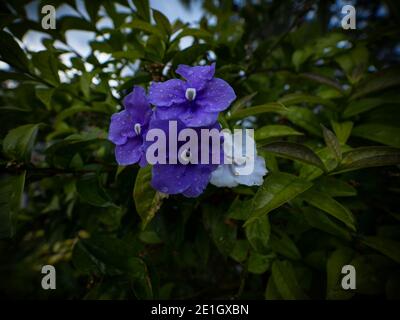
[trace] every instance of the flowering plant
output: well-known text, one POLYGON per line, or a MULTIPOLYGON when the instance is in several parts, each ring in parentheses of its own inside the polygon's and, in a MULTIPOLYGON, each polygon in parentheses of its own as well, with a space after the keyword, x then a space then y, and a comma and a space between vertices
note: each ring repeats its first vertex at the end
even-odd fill
MULTIPOLYGON (((239 184, 250 185, 261 185, 266 172, 264 159, 253 155, 239 154, 237 150, 246 149, 238 146, 237 139, 231 139, 230 145, 224 149, 232 148, 232 155, 229 159, 234 162, 229 164, 221 162, 224 153, 221 148, 220 166, 210 163, 210 156, 201 163, 197 151, 194 160, 190 150, 198 147, 193 145, 181 150, 183 142, 178 140, 178 134, 185 128, 194 128, 194 133, 200 134, 204 129, 221 129, 217 121, 219 112, 227 109, 236 96, 232 87, 223 80, 218 78, 214 78, 215 68, 215 62, 209 66, 195 66, 179 65, 176 72, 187 80, 172 79, 162 82, 155 82, 151 83, 147 99, 144 89, 136 86, 133 90, 124 100, 125 110, 114 114, 111 119, 109 134, 109 139, 116 145, 115 154, 117 162, 121 165, 126 165, 138 163, 142 166, 147 165, 146 153, 150 145, 146 137, 150 130, 162 130, 168 137, 167 143, 170 148, 162 147, 156 151, 168 154, 168 160, 187 158, 185 163, 175 161, 166 163, 154 163, 152 171, 152 186, 159 191, 168 194, 176 194, 180 193, 188 197, 196 197, 203 193, 212 176, 212 183, 217 186, 235 187, 239 184), (256 171, 241 176, 234 168, 250 160, 256 163, 256 171), (178 122, 178 131, 173 136, 169 129, 169 123, 174 121, 178 122), (149 106, 149 102, 155 107, 152 111, 149 106), (171 152, 171 142, 175 151, 171 152), (236 141, 235 149, 232 143, 236 141)), ((214 146, 206 145, 207 152, 211 152, 214 146)), ((254 150, 255 144, 252 138, 249 143, 254 150)), ((241 144, 248 140, 246 135, 244 140, 240 137, 241 144)), ((231 138, 237 135, 230 135, 231 138)))

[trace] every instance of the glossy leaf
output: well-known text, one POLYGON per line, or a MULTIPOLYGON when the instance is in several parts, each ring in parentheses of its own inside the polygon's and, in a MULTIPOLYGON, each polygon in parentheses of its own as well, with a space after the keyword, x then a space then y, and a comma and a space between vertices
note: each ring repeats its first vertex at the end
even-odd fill
POLYGON ((274 173, 270 173, 264 181, 263 185, 259 188, 253 199, 253 206, 254 210, 249 219, 246 223, 249 223, 258 217, 262 216, 279 207, 285 203, 291 200, 311 187, 312 183, 299 178, 293 175, 285 173, 275 172, 274 173))

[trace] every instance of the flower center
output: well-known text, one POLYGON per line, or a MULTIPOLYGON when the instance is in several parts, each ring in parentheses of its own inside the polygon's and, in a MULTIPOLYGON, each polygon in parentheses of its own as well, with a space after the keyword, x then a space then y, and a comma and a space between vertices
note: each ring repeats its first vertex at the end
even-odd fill
POLYGON ((189 163, 191 158, 191 152, 187 149, 186 149, 180 154, 180 158, 186 163, 189 163))
POLYGON ((244 156, 240 157, 237 156, 233 158, 233 163, 236 165, 240 166, 245 164, 247 159, 245 158, 248 158, 244 156))
POLYGON ((141 131, 141 125, 138 123, 137 122, 134 126, 134 130, 136 134, 136 135, 140 135, 141 131))
POLYGON ((196 97, 196 89, 194 88, 187 88, 185 94, 186 99, 190 101, 193 101, 196 97))

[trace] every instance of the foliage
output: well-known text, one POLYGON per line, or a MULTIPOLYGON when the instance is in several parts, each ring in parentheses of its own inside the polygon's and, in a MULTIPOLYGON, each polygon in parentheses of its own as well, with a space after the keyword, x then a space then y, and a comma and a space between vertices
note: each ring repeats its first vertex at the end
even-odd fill
POLYGON ((330 1, 256 1, 206 0, 202 3, 205 13, 198 26, 169 21, 162 12, 150 9, 147 0, 103 2, 85 0, 82 7, 69 0, 70 14, 57 18, 56 30, 42 30, 40 22, 28 18, 21 0, 2 3, 0 42, 0 60, 7 64, 0 72, 2 82, 0 102, 1 126, 0 234, 1 292, 11 297, 102 299, 236 298, 261 299, 347 299, 367 296, 400 298, 400 234, 399 189, 400 140, 398 27, 400 10, 394 1, 374 4, 367 1, 355 1, 356 10, 368 9, 368 17, 358 20, 358 30, 344 30, 330 26, 328 20, 333 14, 330 1), (177 64, 209 64, 216 61, 216 75, 232 85, 238 98, 219 120, 224 127, 254 127, 259 152, 265 159, 269 172, 261 187, 209 188, 199 198, 189 199, 182 196, 163 196, 149 186, 149 169, 136 166, 118 167, 114 159, 113 146, 106 138, 111 114, 120 110, 122 99, 134 85, 173 78, 177 64), (71 29, 91 32, 90 53, 84 58, 68 45, 66 38, 71 29), (30 29, 47 34, 42 40, 45 50, 33 53, 22 46, 20 41, 30 29), (57 272, 57 290, 42 291, 40 268, 46 264, 55 265, 57 272), (342 265, 353 264, 357 271, 357 290, 345 291, 340 288, 342 265), (184 37, 193 37, 192 45, 182 50, 179 44, 184 37), (101 27, 98 22, 106 17, 112 21, 112 27, 101 27), (384 4, 388 15, 375 14, 384 4), (105 62, 100 58, 100 53, 109 57, 105 62))

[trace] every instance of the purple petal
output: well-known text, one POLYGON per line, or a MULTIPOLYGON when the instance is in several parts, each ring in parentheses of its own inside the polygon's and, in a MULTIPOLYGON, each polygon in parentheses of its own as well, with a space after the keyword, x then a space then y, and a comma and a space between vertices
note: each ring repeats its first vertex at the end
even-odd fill
POLYGON ((141 144, 142 146, 142 141, 141 137, 137 136, 133 138, 129 138, 125 144, 121 145, 117 145, 115 149, 115 153, 116 159, 119 165, 128 165, 133 164, 139 161, 142 155, 142 151, 141 144))
POLYGON ((184 112, 179 115, 179 119, 186 125, 190 127, 197 127, 208 126, 212 125, 216 123, 218 118, 218 112, 205 112, 198 107, 199 108, 193 109, 186 109, 185 112, 184 112))
POLYGON ((191 177, 192 182, 188 188, 182 192, 184 196, 189 197, 196 197, 203 193, 207 186, 209 182, 211 175, 211 171, 208 166, 198 165, 188 166, 186 173, 187 177, 191 177))
POLYGON ((164 193, 171 194, 176 194, 181 193, 189 187, 191 180, 185 177, 185 173, 187 166, 178 164, 174 165, 170 164, 165 165, 159 164, 153 166, 152 171, 152 178, 151 185, 157 190, 164 193))
POLYGON ((187 87, 191 87, 197 90, 201 90, 206 86, 207 82, 213 78, 215 71, 215 63, 211 64, 213 65, 207 66, 197 66, 193 67, 186 65, 179 65, 176 71, 176 73, 180 75, 187 80, 187 87))
POLYGON ((173 104, 177 104, 186 102, 185 93, 185 83, 181 80, 176 79, 172 79, 164 82, 154 82, 150 85, 149 92, 149 99, 150 103, 156 106, 160 106, 165 107, 171 106, 173 104))
POLYGON ((131 115, 128 111, 125 110, 118 113, 112 114, 111 120, 108 139, 117 145, 121 145, 126 144, 127 138, 136 136, 134 129, 134 122, 131 115))
POLYGON ((145 89, 139 86, 135 86, 132 92, 124 98, 123 103, 127 111, 131 114, 133 119, 135 123, 138 123, 142 125, 147 124, 150 118, 152 111, 146 96, 145 89))
POLYGON ((207 80, 205 81, 210 80, 213 78, 215 71, 215 63, 214 63, 209 66, 197 66, 193 67, 186 65, 180 64, 176 70, 176 73, 180 75, 188 81, 196 79, 207 80))
POLYGON ((157 107, 155 113, 156 118, 160 120, 164 120, 175 119, 179 118, 179 116, 185 112, 187 107, 184 103, 179 105, 172 105, 168 107, 157 107))
POLYGON ((215 78, 209 81, 202 91, 198 93, 198 97, 196 99, 196 104, 200 106, 204 112, 219 112, 224 110, 228 108, 231 103, 237 98, 233 89, 228 83, 223 80, 218 78, 215 78))

